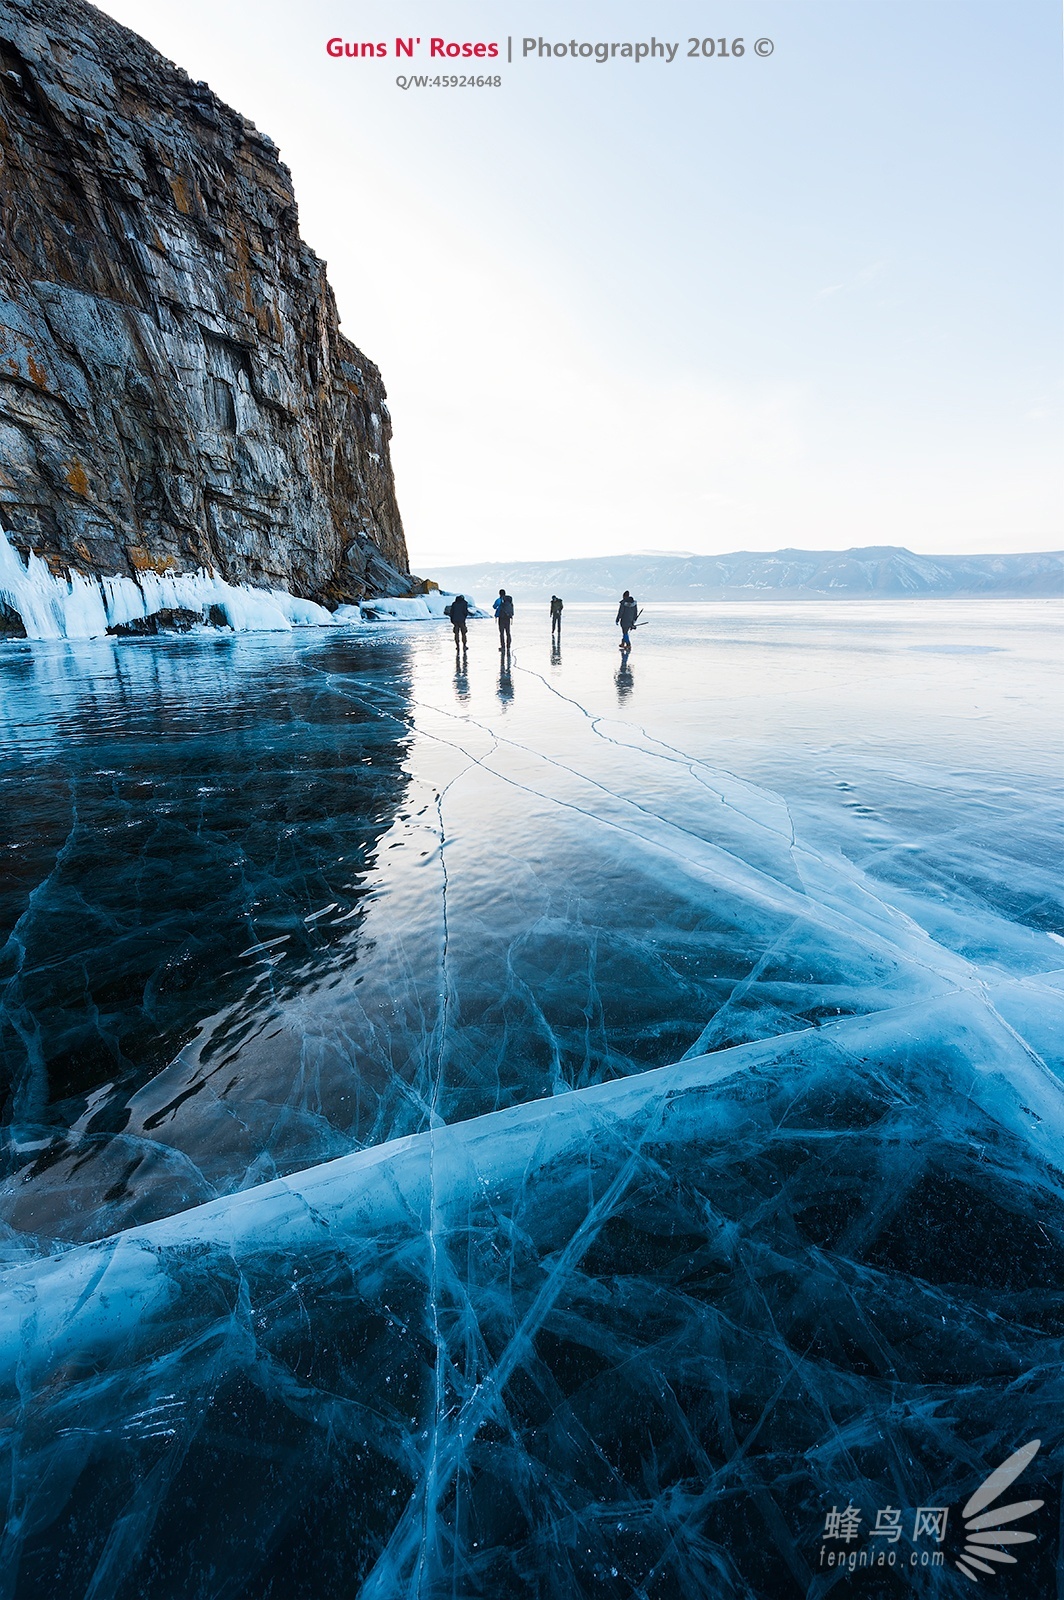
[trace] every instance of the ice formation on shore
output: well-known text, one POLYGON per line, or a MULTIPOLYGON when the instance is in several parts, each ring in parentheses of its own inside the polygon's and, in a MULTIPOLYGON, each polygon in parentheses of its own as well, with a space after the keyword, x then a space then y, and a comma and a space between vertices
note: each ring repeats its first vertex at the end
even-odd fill
POLYGON ((182 574, 141 572, 137 580, 119 574, 98 579, 71 570, 67 580, 53 575, 44 561, 31 552, 25 566, 6 534, 0 532, 0 599, 19 615, 30 639, 92 638, 104 636, 108 630, 164 610, 185 610, 200 614, 205 624, 211 607, 218 607, 234 631, 286 631, 297 625, 330 625, 334 617, 323 607, 279 589, 261 589, 248 585, 232 585, 205 570, 182 574))
POLYGON ((282 589, 231 584, 205 569, 181 574, 141 571, 136 580, 124 574, 93 578, 71 569, 67 579, 55 576, 41 558, 31 552, 25 565, 7 535, 0 529, 0 600, 19 615, 29 639, 95 638, 106 635, 108 631, 164 611, 185 611, 198 614, 203 625, 210 624, 212 611, 223 614, 226 624, 236 632, 286 631, 297 626, 357 625, 368 620, 427 620, 442 618, 452 596, 436 591, 420 597, 375 599, 362 605, 343 605, 334 612, 282 589))

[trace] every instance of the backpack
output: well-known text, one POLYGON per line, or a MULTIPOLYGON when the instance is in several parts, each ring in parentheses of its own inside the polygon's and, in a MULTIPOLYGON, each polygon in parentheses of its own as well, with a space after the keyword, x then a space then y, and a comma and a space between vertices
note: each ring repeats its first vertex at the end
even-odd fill
POLYGON ((499 610, 499 616, 503 617, 512 618, 514 614, 514 607, 512 598, 508 594, 502 601, 499 610))

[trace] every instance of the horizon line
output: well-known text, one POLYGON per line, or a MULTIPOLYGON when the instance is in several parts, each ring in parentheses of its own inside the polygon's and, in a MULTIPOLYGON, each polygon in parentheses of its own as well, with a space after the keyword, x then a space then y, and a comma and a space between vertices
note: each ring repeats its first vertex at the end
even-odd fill
POLYGON ((650 558, 709 561, 741 556, 766 558, 783 555, 843 556, 873 551, 881 551, 907 555, 930 560, 1015 559, 1027 556, 1046 556, 1064 560, 1064 547, 1051 549, 941 552, 913 550, 906 546, 868 545, 832 549, 786 546, 770 550, 739 549, 710 553, 647 549, 635 551, 619 551, 598 555, 543 557, 512 556, 508 558, 490 557, 447 558, 441 562, 431 556, 419 558, 446 570, 453 567, 534 565, 547 566, 570 564, 580 561, 643 560, 650 558))

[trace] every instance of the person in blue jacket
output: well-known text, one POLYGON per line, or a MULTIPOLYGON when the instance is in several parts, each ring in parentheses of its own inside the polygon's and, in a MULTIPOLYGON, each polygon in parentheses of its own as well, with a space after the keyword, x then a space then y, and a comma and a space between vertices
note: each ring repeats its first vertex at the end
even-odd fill
POLYGON ((625 650, 631 649, 630 630, 635 626, 639 613, 638 604, 626 589, 619 604, 616 620, 617 625, 621 626, 622 634, 620 649, 625 650))
POLYGON ((511 623, 514 613, 514 603, 503 587, 499 592, 499 597, 492 603, 498 624, 500 640, 500 650, 509 650, 511 642, 511 623))

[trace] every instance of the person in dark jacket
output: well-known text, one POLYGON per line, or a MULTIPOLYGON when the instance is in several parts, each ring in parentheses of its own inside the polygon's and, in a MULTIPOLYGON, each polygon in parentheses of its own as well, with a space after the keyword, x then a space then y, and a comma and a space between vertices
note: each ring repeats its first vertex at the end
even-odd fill
POLYGON ((636 624, 639 613, 638 604, 631 595, 629 591, 625 590, 619 605, 615 621, 622 629, 621 650, 631 649, 630 631, 636 624))
POLYGON ((560 642, 563 601, 559 596, 552 595, 550 603, 550 611, 552 634, 552 643, 556 640, 560 642))
POLYGON ((514 615, 514 602, 504 589, 500 589, 498 598, 493 602, 493 606, 498 624, 500 640, 500 650, 509 650, 511 643, 511 622, 514 615))
POLYGON ((455 638, 456 650, 460 647, 465 648, 467 644, 467 635, 466 624, 469 614, 469 605, 464 595, 459 594, 451 601, 448 611, 455 638))

